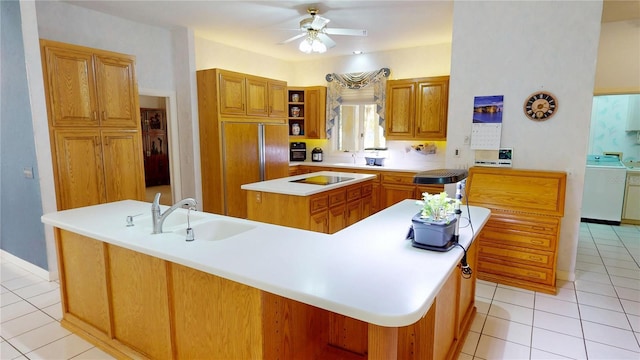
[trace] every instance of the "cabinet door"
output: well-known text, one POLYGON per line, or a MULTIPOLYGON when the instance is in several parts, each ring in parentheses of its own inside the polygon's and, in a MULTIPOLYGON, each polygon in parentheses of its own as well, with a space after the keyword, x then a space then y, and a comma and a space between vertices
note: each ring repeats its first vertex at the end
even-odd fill
POLYGON ((106 201, 100 134, 98 130, 55 130, 55 156, 56 162, 55 166, 57 177, 57 194, 58 210, 62 210, 98 204, 106 201))
POLYGON ((137 130, 126 130, 114 131, 102 131, 102 150, 104 161, 104 172, 106 188, 106 201, 110 202, 128 199, 139 200, 144 201, 145 197, 144 175, 140 134, 137 130))
POLYGON ((98 126, 99 122, 97 112, 98 108, 93 65, 93 58, 91 53, 45 46, 44 48, 45 74, 49 115, 51 126, 98 126))
POLYGON ((230 216, 242 218, 246 218, 247 214, 247 204, 246 191, 241 189, 241 185, 260 181, 258 137, 258 124, 252 123, 223 122, 222 144, 223 152, 223 165, 224 169, 223 174, 224 194, 217 194, 217 196, 224 197, 224 214, 230 216))
POLYGON ((417 84, 418 93, 417 98, 415 138, 422 139, 446 139, 447 125, 448 91, 448 77, 439 77, 432 80, 421 82, 417 84))
MULTIPOLYGON (((461 275, 460 284, 460 291, 458 307, 458 324, 459 328, 458 333, 462 337, 462 330, 473 320, 471 317, 475 303, 475 296, 476 274, 473 270, 476 270, 477 260, 477 247, 476 242, 473 242, 467 251, 467 263, 470 267, 472 271, 472 274, 466 278, 461 275)), ((460 265, 458 267, 455 271, 459 271, 460 265)))
POLYGON ((624 201, 624 205, 622 217, 623 219, 634 220, 640 220, 640 199, 640 175, 628 174, 627 179, 626 189, 624 201))
POLYGON ((383 183, 382 186, 381 197, 383 208, 386 208, 406 199, 414 199, 415 193, 415 186, 405 185, 387 184, 383 183))
POLYGON ((269 106, 269 116, 272 117, 284 118, 287 117, 287 93, 288 95, 287 87, 285 82, 268 82, 269 106))
POLYGON ((168 359, 172 357, 172 349, 168 286, 167 265, 165 261, 160 259, 127 249, 108 244, 108 270, 112 304, 113 337, 128 346, 154 359, 168 359))
POLYGON ((102 56, 95 56, 96 85, 98 97, 100 125, 106 126, 138 128, 139 124, 139 110, 137 98, 137 89, 134 72, 134 60, 130 58, 122 58, 102 56))
POLYGON ((322 139, 326 138, 326 87, 311 87, 306 89, 305 90, 305 137, 311 139, 322 139))
POLYGON ((330 207, 328 212, 329 222, 329 234, 332 234, 336 232, 345 228, 345 204, 330 207))
POLYGON ((246 111, 245 108, 245 78, 241 75, 224 72, 219 73, 219 110, 221 114, 232 115, 244 115, 246 111))
POLYGON ((265 174, 265 180, 275 179, 289 176, 289 149, 288 126, 285 124, 265 124, 263 125, 265 147, 264 145, 265 154, 264 152, 265 162, 264 166, 265 174))
POLYGON ((105 334, 111 334, 107 278, 105 260, 105 243, 74 233, 59 229, 56 237, 58 258, 61 265, 60 280, 64 315, 68 313, 89 324, 105 334))
POLYGON ((246 85, 247 92, 246 99, 246 116, 258 116, 265 117, 269 115, 268 103, 269 105, 267 80, 253 78, 246 78, 246 85))
POLYGON ((355 200, 347 203, 345 211, 345 227, 349 226, 357 222, 362 219, 362 205, 360 200, 355 200))
POLYGON ((414 135, 415 109, 416 102, 415 97, 415 83, 411 81, 388 81, 386 99, 387 103, 386 108, 386 139, 391 140, 413 139, 414 135))
POLYGON ((309 226, 308 230, 318 232, 325 233, 329 233, 329 226, 328 221, 329 223, 328 214, 326 210, 321 212, 310 216, 309 226))

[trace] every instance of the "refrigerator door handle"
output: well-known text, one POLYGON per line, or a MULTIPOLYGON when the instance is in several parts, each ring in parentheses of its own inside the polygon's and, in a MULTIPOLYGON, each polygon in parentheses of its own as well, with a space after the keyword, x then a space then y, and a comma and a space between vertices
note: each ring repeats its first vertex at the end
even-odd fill
POLYGON ((266 158, 265 154, 266 150, 265 145, 265 131, 264 124, 258 124, 258 137, 259 167, 260 181, 265 181, 266 179, 265 166, 266 168, 266 158))

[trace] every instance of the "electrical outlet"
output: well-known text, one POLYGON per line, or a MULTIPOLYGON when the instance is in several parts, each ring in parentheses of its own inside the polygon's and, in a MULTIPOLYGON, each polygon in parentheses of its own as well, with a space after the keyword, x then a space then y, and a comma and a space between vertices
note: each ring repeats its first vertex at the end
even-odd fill
POLYGON ((467 134, 464 138, 464 145, 469 145, 470 143, 470 136, 468 135, 467 134))
POLYGON ((454 151, 454 157, 459 158, 460 156, 461 151, 459 150, 461 149, 457 148, 454 151))
POLYGON ((33 172, 33 168, 31 167, 24 167, 23 170, 23 174, 24 178, 33 179, 34 177, 33 172))

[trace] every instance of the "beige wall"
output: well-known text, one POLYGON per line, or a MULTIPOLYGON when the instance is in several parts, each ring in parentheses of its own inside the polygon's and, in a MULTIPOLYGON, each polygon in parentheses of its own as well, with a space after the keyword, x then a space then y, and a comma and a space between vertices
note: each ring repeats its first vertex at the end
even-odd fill
POLYGON ((599 43, 597 64, 596 68, 595 89, 594 93, 599 94, 626 93, 640 93, 640 19, 607 23, 602 24, 599 43))

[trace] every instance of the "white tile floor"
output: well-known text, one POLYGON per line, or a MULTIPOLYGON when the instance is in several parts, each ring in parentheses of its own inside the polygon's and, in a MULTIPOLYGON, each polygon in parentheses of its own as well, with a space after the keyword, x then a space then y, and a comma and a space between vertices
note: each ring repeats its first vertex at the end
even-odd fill
MULTIPOLYGON (((640 359, 640 230, 640 226, 611 226, 581 223, 575 282, 559 282, 558 294, 553 296, 482 281, 478 282, 476 295, 477 313, 459 359, 640 359)), ((10 263, 0 261, 0 359, 112 359, 108 355, 60 326, 61 312, 59 285, 55 282, 46 282, 10 263)))

